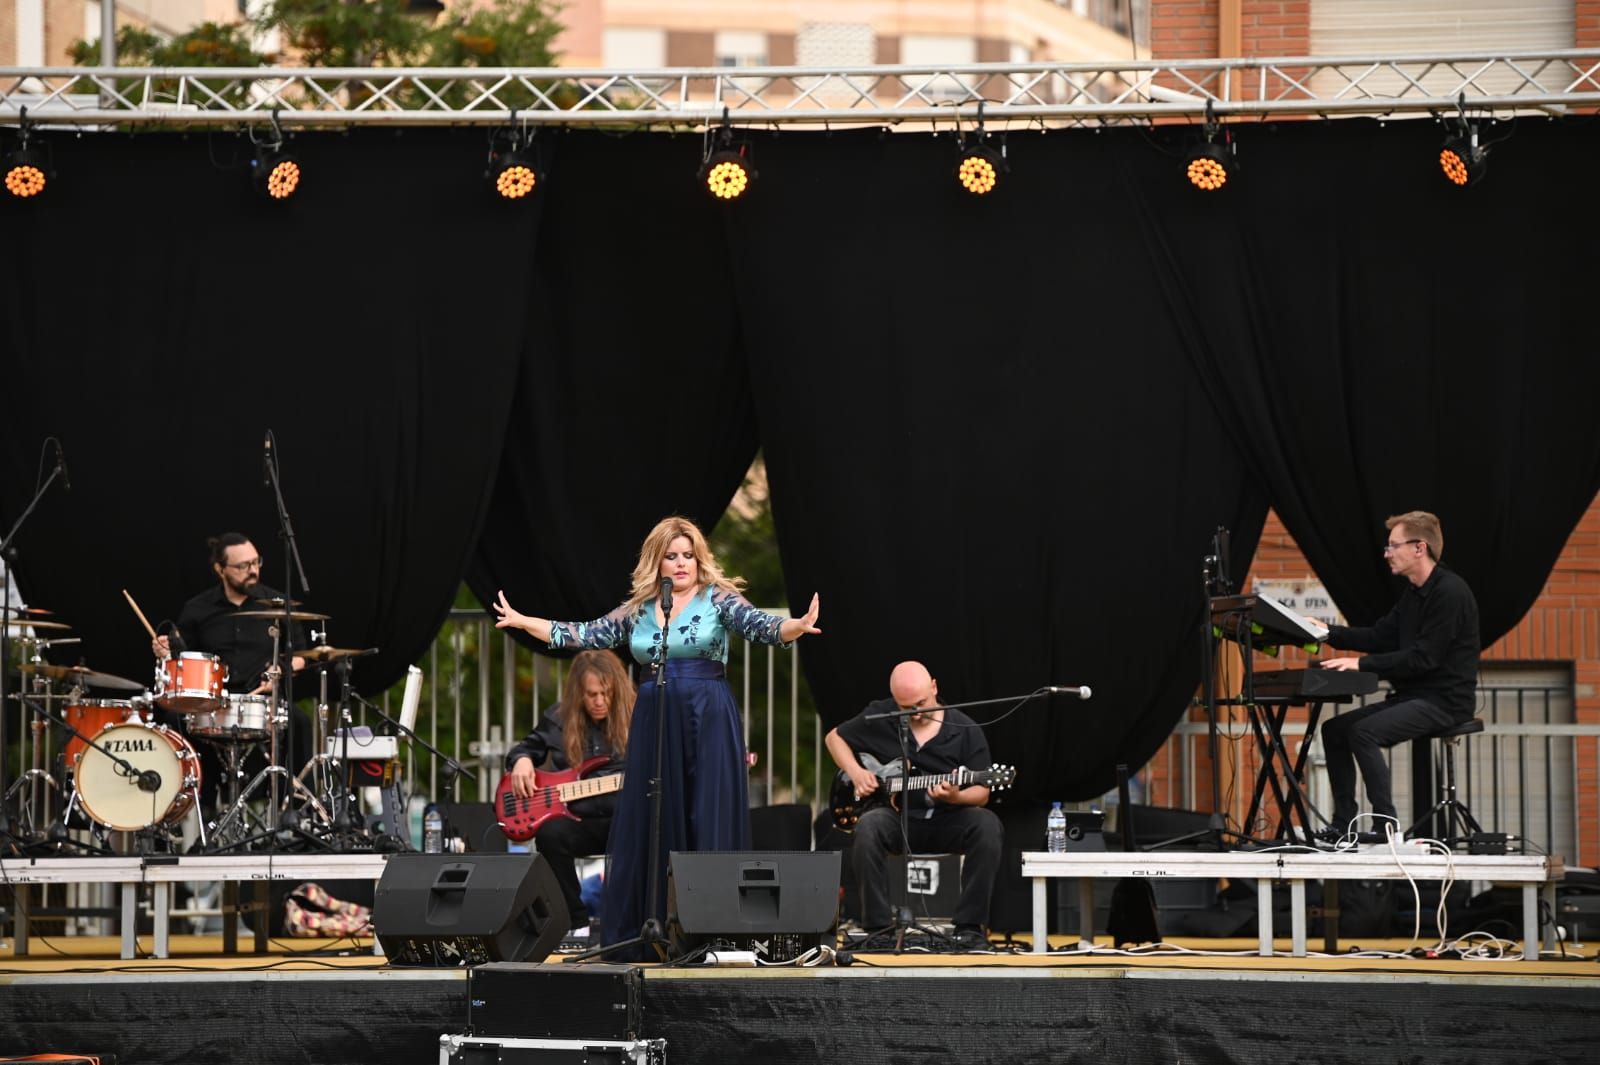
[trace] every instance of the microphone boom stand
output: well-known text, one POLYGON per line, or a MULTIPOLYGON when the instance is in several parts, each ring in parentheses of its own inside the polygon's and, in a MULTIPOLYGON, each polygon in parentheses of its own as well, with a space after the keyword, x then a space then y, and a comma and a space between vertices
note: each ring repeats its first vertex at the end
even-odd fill
POLYGON ((658 917, 656 911, 662 864, 660 853, 662 828, 664 743, 668 712, 667 689, 668 642, 672 612, 672 581, 664 576, 660 583, 659 603, 662 614, 661 639, 655 650, 652 664, 655 668, 657 718, 656 723, 654 774, 649 783, 651 810, 646 912, 638 936, 586 951, 572 957, 571 962, 580 962, 637 947, 654 948, 662 961, 669 961, 669 950, 664 927, 664 916, 658 917))
MULTIPOLYGON (((296 579, 298 575, 300 593, 309 596, 311 588, 305 572, 291 520, 282 491, 274 436, 269 428, 267 435, 269 443, 266 470, 273 494, 280 526, 280 538, 285 542, 288 574, 280 623, 283 646, 274 648, 276 673, 271 677, 271 705, 272 723, 269 735, 269 764, 279 766, 277 715, 282 707, 286 739, 293 712, 293 610, 296 599, 296 579)), ((269 783, 268 832, 277 830, 280 818, 278 774, 273 773, 269 783)))
MULTIPOLYGON (((910 792, 902 787, 897 808, 903 853, 906 864, 902 875, 906 878, 902 886, 905 899, 903 904, 891 906, 892 920, 890 927, 894 932, 894 954, 901 954, 904 950, 906 933, 917 926, 914 921, 909 904, 909 865, 912 855, 912 847, 909 835, 909 816, 910 792)), ((917 714, 946 710, 953 707, 932 707, 898 708, 892 711, 866 715, 865 720, 875 720, 888 717, 894 717, 901 755, 901 779, 909 780, 912 774, 911 735, 909 718, 917 714)), ((892 802, 893 779, 881 780, 882 787, 890 789, 892 802)), ((1009 700, 983 700, 982 703, 995 703, 1009 700)), ((952 706, 967 706, 976 704, 966 703, 952 706)), ((918 929, 926 934, 931 930, 918 929)), ((868 930, 876 940, 877 935, 868 930)))
MULTIPOLYGON (((10 638, 7 624, 10 618, 10 602, 16 556, 13 543, 20 530, 54 482, 64 472, 59 461, 0 542, 0 558, 5 561, 7 567, 3 601, 0 601, 0 796, 7 794, 7 780, 9 767, 6 706, 7 702, 6 681, 9 664, 7 660, 10 638)), ((0 808, 0 835, 12 836, 12 820, 7 809, 0 808)))

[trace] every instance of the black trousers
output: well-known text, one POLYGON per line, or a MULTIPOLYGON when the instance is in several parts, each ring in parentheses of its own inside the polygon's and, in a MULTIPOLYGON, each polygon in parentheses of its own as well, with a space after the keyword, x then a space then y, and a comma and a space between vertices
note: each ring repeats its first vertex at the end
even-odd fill
MULTIPOLYGON (((1332 827, 1343 832, 1358 812, 1355 789, 1355 770, 1359 766, 1373 813, 1398 818, 1392 797, 1390 772, 1383 751, 1397 743, 1441 731, 1460 719, 1426 700, 1412 697, 1396 697, 1348 711, 1324 722, 1320 729, 1334 801, 1332 827)), ((1373 828, 1381 833, 1381 825, 1373 828)))
MULTIPOLYGON (((909 824, 910 846, 913 853, 959 853, 963 855, 960 896, 955 913, 956 924, 988 927, 990 901, 1002 854, 1003 831, 998 817, 985 807, 951 806, 936 813, 931 819, 912 819, 909 824)), ((898 812, 886 805, 868 811, 856 825, 851 844, 852 865, 858 877, 863 927, 871 931, 892 924, 888 878, 888 856, 905 852, 898 812)))
POLYGON ((589 925, 591 915, 582 902, 580 886, 576 873, 576 858, 605 853, 612 818, 608 816, 590 816, 578 821, 561 818, 552 819, 541 826, 535 834, 535 848, 550 864, 560 885, 570 917, 569 927, 577 928, 589 925))

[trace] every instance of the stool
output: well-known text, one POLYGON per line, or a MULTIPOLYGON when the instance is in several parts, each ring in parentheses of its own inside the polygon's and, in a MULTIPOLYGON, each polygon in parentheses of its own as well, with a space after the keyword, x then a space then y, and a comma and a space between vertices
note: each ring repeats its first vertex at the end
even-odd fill
POLYGON ((1406 833, 1406 837, 1411 837, 1438 815, 1444 814, 1445 822, 1441 838, 1447 845, 1481 834, 1483 830, 1467 806, 1458 799, 1455 771, 1455 750, 1461 738, 1484 732, 1484 722, 1477 718, 1472 718, 1432 734, 1427 738, 1441 740, 1445 757, 1443 782, 1440 800, 1416 821, 1406 833))

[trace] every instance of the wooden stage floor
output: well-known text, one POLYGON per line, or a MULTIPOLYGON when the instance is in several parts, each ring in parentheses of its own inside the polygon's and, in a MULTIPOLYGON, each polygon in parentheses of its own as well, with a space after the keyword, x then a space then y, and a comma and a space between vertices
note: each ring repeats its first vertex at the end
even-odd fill
MULTIPOLYGON (((1259 957, 1255 938, 1179 938, 1135 949, 1113 950, 1107 937, 1097 937, 1095 952, 1076 951, 1077 936, 1051 936, 1051 954, 1032 954, 1030 936, 1018 935, 1008 947, 997 939, 994 951, 950 955, 913 950, 901 954, 850 952, 853 965, 884 967, 977 968, 1165 968, 1196 971, 1458 974, 1567 978, 1600 981, 1600 942, 1563 943, 1534 962, 1521 959, 1519 943, 1501 940, 1500 957, 1490 949, 1475 957, 1425 956, 1418 953, 1437 946, 1438 938, 1364 940, 1342 953, 1291 957, 1288 937, 1275 940, 1276 956, 1259 957)), ((151 937, 138 937, 142 957, 119 959, 120 938, 113 936, 42 936, 33 934, 29 957, 15 958, 8 940, 0 948, 0 978, 80 972, 110 973, 314 971, 421 971, 389 967, 369 937, 333 939, 271 939, 267 953, 224 955, 220 935, 172 935, 170 958, 150 958, 151 937)), ((790 968, 774 966, 762 969, 727 968, 714 971, 735 974, 790 968)), ((675 971, 698 973, 713 971, 707 966, 689 966, 675 971)), ((645 969, 664 975, 673 967, 646 964, 645 969)), ((547 963, 562 963, 566 956, 553 953, 547 963)))

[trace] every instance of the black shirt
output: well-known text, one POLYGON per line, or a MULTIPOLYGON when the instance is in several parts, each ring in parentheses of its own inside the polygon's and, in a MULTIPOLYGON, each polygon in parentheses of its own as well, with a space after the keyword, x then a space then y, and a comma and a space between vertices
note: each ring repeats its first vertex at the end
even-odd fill
MULTIPOLYGON (((987 741, 980 727, 961 711, 944 709, 940 730, 919 748, 914 736, 908 737, 912 760, 912 774, 947 774, 959 768, 983 770, 991 768, 992 760, 987 741)), ((883 698, 870 704, 854 717, 838 726, 838 733, 859 759, 866 753, 883 765, 901 757, 897 722, 891 716, 868 721, 866 715, 891 712, 900 709, 891 698, 883 698)), ((924 817, 954 809, 951 804, 930 803, 925 790, 913 791, 909 811, 924 817)))
POLYGON ((1364 652, 1359 668, 1389 681, 1397 696, 1421 697, 1462 719, 1474 713, 1480 646, 1478 607, 1472 592, 1461 577, 1439 564, 1421 586, 1408 586, 1392 609, 1372 627, 1331 627, 1325 642, 1331 647, 1364 652))
MULTIPOLYGON (((186 601, 176 622, 185 650, 218 655, 228 669, 227 690, 236 693, 250 692, 259 686, 272 657, 273 639, 269 630, 274 621, 267 618, 241 618, 236 615, 243 611, 257 611, 271 609, 248 598, 240 607, 230 603, 220 583, 186 601)), ((302 626, 296 623, 290 627, 295 648, 305 648, 307 644, 302 626)), ((256 585, 252 590, 256 599, 279 597, 279 592, 264 585, 256 585)))
MULTIPOLYGON (((509 751, 506 760, 506 770, 512 769, 520 758, 529 757, 536 768, 542 767, 548 757, 552 768, 559 771, 572 768, 566 754, 562 725, 553 712, 544 715, 536 728, 509 751)), ((584 761, 597 756, 609 757, 611 761, 593 776, 604 776, 622 772, 625 768, 626 752, 611 749, 602 725, 589 718, 585 733, 582 753, 584 761)), ((572 800, 570 810, 581 817, 609 816, 613 813, 617 797, 615 792, 604 795, 572 800)))

